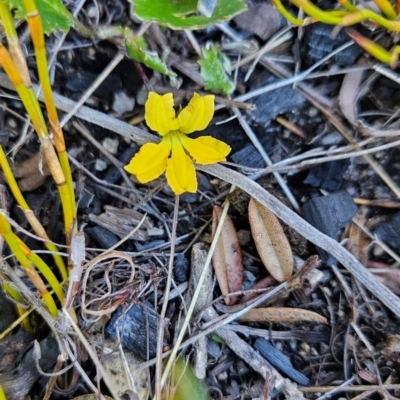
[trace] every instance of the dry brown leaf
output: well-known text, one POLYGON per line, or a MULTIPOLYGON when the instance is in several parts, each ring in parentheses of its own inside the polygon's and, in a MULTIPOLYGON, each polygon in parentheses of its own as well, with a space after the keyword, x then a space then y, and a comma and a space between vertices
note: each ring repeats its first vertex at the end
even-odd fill
POLYGON ((271 307, 267 308, 263 308, 253 309, 237 319, 244 322, 263 322, 284 323, 305 322, 328 323, 326 318, 314 312, 308 310, 292 308, 278 307, 271 307))
MULTIPOLYGON (((243 273, 242 253, 237 233, 231 219, 227 215, 213 256, 213 266, 222 294, 225 295, 242 290, 243 273)), ((218 206, 213 206, 213 214, 212 233, 214 236, 222 212, 222 208, 218 206)), ((231 305, 235 303, 237 299, 237 296, 225 297, 225 301, 226 305, 231 305)))
POLYGON ((20 163, 17 163, 12 166, 13 173, 16 178, 21 178, 18 182, 19 189, 23 192, 31 191, 41 186, 46 179, 50 174, 49 169, 43 156, 40 152, 28 159, 20 163))
POLYGON ((277 217, 270 211, 252 198, 249 204, 249 219, 252 233, 258 253, 264 265, 268 271, 277 281, 282 282, 289 279, 292 275, 294 262, 291 248, 277 217))

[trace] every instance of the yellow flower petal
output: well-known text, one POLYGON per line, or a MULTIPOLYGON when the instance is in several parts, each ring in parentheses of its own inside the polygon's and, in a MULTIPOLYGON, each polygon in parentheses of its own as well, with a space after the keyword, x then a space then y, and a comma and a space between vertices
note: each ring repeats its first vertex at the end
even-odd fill
POLYGON ((196 163, 205 165, 219 162, 226 161, 226 156, 231 152, 231 147, 224 142, 214 138, 210 136, 204 136, 194 139, 189 138, 185 135, 180 135, 179 137, 183 146, 190 155, 196 162, 196 163))
POLYGON ((181 144, 177 133, 172 133, 172 154, 167 163, 166 176, 169 185, 176 195, 179 195, 185 192, 195 193, 197 190, 197 181, 195 169, 192 161, 188 155, 185 152, 181 144))
POLYGON ((162 96, 151 91, 145 105, 145 119, 148 126, 154 131, 158 132, 162 136, 163 136, 171 131, 179 129, 179 122, 175 115, 173 96, 171 92, 162 96))
POLYGON ((207 127, 213 116, 214 112, 214 95, 201 96, 196 93, 195 92, 188 105, 179 113, 178 118, 180 124, 179 131, 187 134, 195 131, 199 131, 203 130, 207 127))
POLYGON ((159 144, 149 143, 142 146, 140 150, 132 159, 129 164, 124 167, 126 171, 136 176, 139 182, 146 183, 159 177, 166 170, 167 160, 171 150, 171 141, 169 136, 163 138, 159 144))

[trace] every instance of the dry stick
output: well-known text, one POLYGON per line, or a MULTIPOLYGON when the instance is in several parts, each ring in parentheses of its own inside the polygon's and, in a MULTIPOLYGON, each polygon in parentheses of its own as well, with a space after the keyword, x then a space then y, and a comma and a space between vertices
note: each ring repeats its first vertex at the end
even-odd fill
POLYGON ((162 356, 164 335, 165 321, 165 317, 167 309, 168 303, 168 299, 171 287, 172 281, 175 248, 176 240, 175 242, 178 219, 179 207, 179 196, 175 196, 175 202, 173 216, 173 221, 171 237, 171 243, 170 254, 166 287, 164 293, 164 300, 160 316, 160 320, 158 328, 157 353, 156 372, 156 380, 155 384, 156 392, 156 398, 160 400, 161 399, 162 381, 161 383, 162 375, 162 356))
MULTIPOLYGON (((198 169, 208 173, 240 188, 249 194, 311 242, 329 252, 370 291, 400 318, 400 299, 381 283, 349 252, 336 241, 317 230, 251 179, 237 172, 219 165, 211 166, 198 166, 198 169)), ((94 124, 110 130, 123 136, 142 144, 149 142, 160 142, 159 138, 145 131, 90 108, 83 106, 77 112, 75 116, 94 124)), ((59 95, 55 95, 56 106, 63 111, 70 111, 74 106, 75 102, 59 95)), ((6 76, 0 73, 0 86, 13 90, 13 87, 6 76)))

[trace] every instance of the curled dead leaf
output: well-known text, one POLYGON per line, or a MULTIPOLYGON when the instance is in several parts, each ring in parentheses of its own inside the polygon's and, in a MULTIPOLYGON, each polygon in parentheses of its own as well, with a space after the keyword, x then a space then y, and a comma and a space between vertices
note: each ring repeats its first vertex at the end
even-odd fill
POLYGON ((273 278, 280 282, 290 279, 293 272, 293 257, 291 248, 282 227, 274 214, 259 203, 251 198, 249 205, 249 220, 254 241, 260 257, 264 265, 273 278))
POLYGON ((263 308, 253 309, 249 311, 238 319, 239 320, 245 322, 263 322, 284 323, 305 322, 328 323, 327 319, 319 314, 308 310, 294 308, 276 307, 271 307, 267 308, 263 308))
MULTIPOLYGON (((243 274, 242 253, 237 233, 231 219, 227 215, 213 256, 212 261, 216 277, 222 293, 224 295, 238 291, 242 289, 243 274)), ((213 206, 213 213, 212 234, 214 235, 223 210, 218 206, 213 206)), ((237 299, 237 296, 225 297, 225 301, 226 305, 231 305, 235 303, 237 299)))

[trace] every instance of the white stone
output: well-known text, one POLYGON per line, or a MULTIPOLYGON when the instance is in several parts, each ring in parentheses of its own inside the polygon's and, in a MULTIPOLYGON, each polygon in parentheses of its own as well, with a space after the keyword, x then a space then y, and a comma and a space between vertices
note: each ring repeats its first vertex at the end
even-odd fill
POLYGON ((120 114, 120 115, 125 113, 130 112, 134 109, 135 103, 135 99, 131 97, 130 97, 123 91, 119 91, 115 93, 114 94, 114 98, 112 106, 112 110, 118 114, 120 114))
POLYGON ((102 145, 106 151, 107 150, 110 153, 114 155, 117 154, 118 150, 118 147, 119 143, 118 139, 106 138, 105 138, 102 143, 102 145))
POLYGON ((100 159, 96 159, 95 161, 94 168, 95 170, 100 172, 105 170, 107 168, 107 164, 104 160, 100 159))

